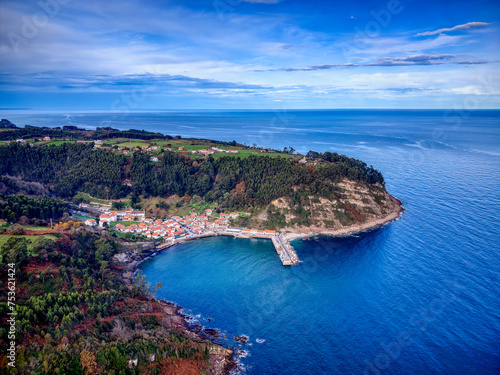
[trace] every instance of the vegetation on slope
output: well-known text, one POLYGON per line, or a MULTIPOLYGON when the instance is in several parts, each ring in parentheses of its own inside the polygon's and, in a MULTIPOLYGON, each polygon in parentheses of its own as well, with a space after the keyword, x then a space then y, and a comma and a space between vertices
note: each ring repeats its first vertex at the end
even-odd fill
MULTIPOLYGON (((0 301, 0 314, 2 321, 0 348, 0 361, 3 373, 22 374, 157 374, 170 373, 174 368, 198 373, 207 372, 210 343, 187 337, 184 331, 175 327, 171 318, 165 314, 163 306, 150 298, 151 288, 140 276, 131 288, 127 288, 120 276, 120 270, 110 261, 118 248, 116 242, 80 231, 72 236, 63 235, 55 241, 41 236, 35 240, 29 252, 26 238, 12 236, 0 249, 2 271, 6 270, 8 264, 14 264, 16 271, 17 311, 16 340, 17 350, 16 369, 8 370, 6 356, 8 344, 6 319, 8 310, 6 288, 1 288, 0 301)), ((1 284, 6 285, 8 272, 2 272, 1 284)))
POLYGON ((333 193, 334 189, 333 183, 345 178, 369 184, 383 183, 383 178, 380 172, 360 161, 336 154, 326 153, 322 155, 321 163, 302 165, 293 160, 264 156, 250 156, 244 159, 227 156, 216 158, 210 157, 193 161, 189 158, 169 151, 164 152, 163 157, 159 163, 151 163, 149 155, 138 151, 134 153, 132 160, 118 153, 101 149, 94 150, 91 144, 80 143, 33 147, 13 143, 7 146, 0 146, 0 173, 15 176, 20 176, 29 181, 36 181, 50 185, 54 193, 61 197, 72 197, 80 190, 98 198, 113 199, 123 198, 131 192, 138 195, 167 197, 176 194, 180 196, 198 196, 210 202, 216 201, 223 206, 240 208, 266 204, 281 196, 292 197, 294 187, 327 197, 333 193), (122 183, 126 179, 131 181, 131 187, 122 183))
POLYGON ((40 220, 57 219, 61 218, 65 212, 68 212, 68 205, 60 200, 45 196, 40 198, 25 196, 27 195, 11 195, 4 198, 0 193, 0 218, 13 222, 17 222, 22 217, 29 219, 35 218, 40 220))

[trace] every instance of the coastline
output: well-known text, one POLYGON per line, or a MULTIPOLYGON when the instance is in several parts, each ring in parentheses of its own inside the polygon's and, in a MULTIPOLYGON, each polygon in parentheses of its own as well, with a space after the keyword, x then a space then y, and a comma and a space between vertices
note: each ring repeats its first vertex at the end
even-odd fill
MULTIPOLYGON (((210 366, 207 374, 212 375, 227 375, 237 368, 237 363, 234 356, 234 350, 223 346, 215 342, 219 332, 213 330, 205 331, 198 325, 190 325, 188 322, 188 316, 182 312, 183 307, 178 305, 171 301, 149 297, 151 303, 159 304, 162 308, 164 317, 172 329, 181 331, 193 340, 209 342, 210 360, 210 366)), ((115 261, 116 263, 125 265, 122 277, 129 288, 132 286, 136 272, 141 263, 151 258, 160 252, 169 248, 177 244, 175 243, 158 250, 150 248, 135 257, 135 259, 123 262, 115 261)))
MULTIPOLYGON (((165 316, 172 324, 172 328, 181 330, 188 336, 196 340, 204 340, 210 342, 211 366, 209 370, 209 374, 214 375, 227 375, 237 368, 237 364, 234 350, 225 347, 215 342, 218 333, 211 329, 207 333, 198 325, 191 325, 187 322, 188 316, 182 313, 182 307, 177 305, 173 302, 151 297, 152 302, 162 305, 165 316)), ((320 235, 335 237, 343 237, 371 230, 388 224, 400 218, 405 209, 402 202, 396 198, 391 196, 397 208, 398 209, 389 213, 385 217, 360 224, 332 231, 324 231, 304 233, 294 232, 289 232, 284 234, 284 238, 289 241, 308 238, 320 235)), ((129 260, 123 261, 114 261, 125 265, 122 276, 129 288, 133 284, 133 280, 140 264, 161 252, 175 245, 200 238, 191 238, 189 239, 183 239, 171 244, 165 245, 158 249, 151 244, 139 254, 136 251, 129 260)), ((219 236, 221 234, 215 234, 207 237, 219 236)), ((134 244, 133 248, 139 244, 134 244)))

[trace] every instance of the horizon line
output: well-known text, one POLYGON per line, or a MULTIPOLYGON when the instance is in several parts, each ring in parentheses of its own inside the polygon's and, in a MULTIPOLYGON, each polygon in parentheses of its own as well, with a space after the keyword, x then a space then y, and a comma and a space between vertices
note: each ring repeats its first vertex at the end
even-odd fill
MULTIPOLYGON (((188 108, 190 109, 177 108, 163 109, 155 108, 136 110, 128 110, 129 113, 137 113, 157 111, 158 112, 174 111, 178 112, 185 111, 222 111, 226 112, 237 111, 325 111, 348 110, 389 110, 393 111, 414 110, 440 111, 447 110, 459 111, 461 109, 453 108, 388 108, 355 107, 351 108, 347 107, 343 108, 282 108, 237 108, 233 109, 227 108, 215 108, 211 109, 207 108, 188 108)), ((123 113, 122 110, 101 109, 95 108, 84 109, 72 108, 63 109, 51 108, 44 109, 38 108, 0 108, 0 111, 75 111, 90 112, 123 113)), ((500 108, 478 108, 476 109, 467 109, 467 111, 480 111, 489 110, 500 111, 500 108)))

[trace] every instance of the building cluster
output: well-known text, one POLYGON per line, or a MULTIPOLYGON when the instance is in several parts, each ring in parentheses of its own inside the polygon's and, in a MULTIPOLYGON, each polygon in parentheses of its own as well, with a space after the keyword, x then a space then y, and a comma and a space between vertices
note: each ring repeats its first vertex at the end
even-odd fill
MULTIPOLYGON (((93 203, 80 203, 79 206, 81 208, 90 208, 97 209, 102 212, 99 217, 99 225, 102 227, 106 221, 107 223, 119 221, 133 221, 137 220, 139 221, 143 221, 147 220, 144 211, 137 211, 132 209, 124 210, 112 210, 111 208, 112 206, 107 204, 93 203)), ((89 223, 86 222, 87 225, 94 226, 95 219, 94 222, 89 221, 89 223)))
MULTIPOLYGON (((133 146, 132 151, 138 151, 147 152, 158 151, 162 149, 158 146, 151 146, 143 145, 139 147, 134 147, 133 146)), ((124 154, 129 154, 130 152, 130 150, 125 147, 118 146, 117 150, 120 151, 124 150, 123 151, 124 154)))
MULTIPOLYGON (((21 143, 19 144, 26 145, 27 143, 27 141, 23 139, 17 139, 14 141, 13 142, 21 143)), ((5 144, 8 145, 12 142, 10 141, 6 141, 5 144)))
POLYGON ((127 226, 120 223, 115 226, 115 229, 121 232, 128 233, 133 233, 151 238, 158 239, 160 238, 169 239, 179 238, 185 236, 186 232, 182 225, 174 220, 160 220, 146 219, 145 221, 127 226))
MULTIPOLYGON (((214 221, 209 221, 209 216, 213 214, 213 209, 207 209, 201 214, 191 213, 184 217, 177 216, 167 219, 157 219, 147 218, 144 211, 136 211, 132 210, 118 211, 112 210, 108 205, 100 205, 99 210, 102 212, 99 217, 99 226, 104 228, 104 223, 108 223, 120 221, 129 222, 135 222, 130 225, 124 225, 124 223, 118 223, 113 227, 117 230, 124 233, 133 233, 154 239, 162 239, 171 240, 188 236, 197 236, 205 234, 207 231, 220 230, 226 230, 229 226, 229 219, 235 219, 239 217, 238 213, 234 212, 227 214, 221 213, 219 218, 214 221)), ((98 222, 94 219, 86 219, 85 224, 89 226, 96 226, 98 222)), ((80 203, 80 208, 89 208, 89 204, 80 203)))
POLYGON ((144 211, 135 211, 131 209, 124 211, 112 211, 106 208, 105 212, 100 215, 99 220, 99 226, 103 226, 105 222, 109 223, 119 221, 135 221, 133 220, 145 221, 146 219, 144 211))
POLYGON ((206 149, 196 150, 191 151, 191 153, 195 154, 210 155, 217 152, 221 152, 234 154, 238 154, 240 152, 237 150, 224 150, 217 147, 211 147, 210 149, 206 149))
MULTIPOLYGON (((192 213, 184 217, 178 216, 174 216, 168 219, 159 219, 147 218, 144 211, 124 210, 126 211, 114 211, 107 205, 100 205, 99 209, 102 213, 99 217, 99 226, 103 227, 105 223, 121 221, 134 223, 127 225, 118 222, 113 228, 124 233, 132 233, 144 236, 153 239, 159 239, 172 240, 185 237, 190 237, 203 235, 209 232, 223 232, 255 236, 271 236, 275 235, 275 230, 266 230, 239 228, 231 228, 229 220, 238 218, 240 214, 235 212, 227 213, 222 213, 212 222, 209 218, 213 212, 212 208, 205 210, 202 214, 192 213)), ((85 224, 89 226, 96 226, 98 222, 94 219, 86 219, 85 224)), ((90 206, 81 202, 80 207, 85 208, 90 206)))
POLYGON ((209 221, 208 215, 212 213, 212 209, 208 209, 202 214, 192 213, 184 217, 176 216, 169 219, 155 219, 145 218, 140 223, 127 226, 123 224, 119 223, 115 226, 116 230, 126 233, 133 233, 145 236, 146 238, 158 239, 162 238, 166 240, 171 240, 188 236, 193 236, 202 235, 207 231, 215 228, 215 223, 209 221))

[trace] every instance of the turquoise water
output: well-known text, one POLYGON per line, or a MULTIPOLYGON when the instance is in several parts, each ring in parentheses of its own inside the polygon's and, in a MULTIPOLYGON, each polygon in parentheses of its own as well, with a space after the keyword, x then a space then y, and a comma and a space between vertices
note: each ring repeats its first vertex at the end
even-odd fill
POLYGON ((119 120, 107 114, 46 114, 20 113, 15 116, 1 115, 20 125, 24 123, 55 125, 77 124, 90 127, 109 119, 116 128, 136 127, 168 133, 228 140, 234 139, 266 146, 280 147, 291 146, 300 151, 336 151, 365 161, 383 172, 390 193, 404 202, 406 210, 401 219, 376 230, 346 238, 317 238, 293 243, 302 263, 292 267, 282 266, 270 241, 226 238, 211 238, 175 246, 141 265, 150 282, 162 282, 164 286, 157 296, 178 303, 203 326, 220 329, 227 338, 220 342, 237 348, 233 336, 247 334, 252 345, 242 345, 249 355, 240 361, 249 374, 500 374, 500 232, 499 223, 500 199, 500 111, 466 111, 459 113, 439 111, 279 111, 243 113, 145 113, 126 116, 119 120))

